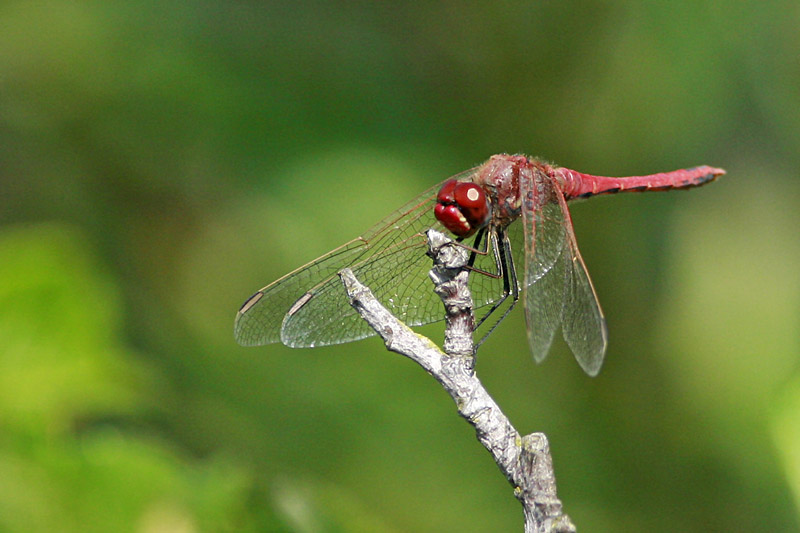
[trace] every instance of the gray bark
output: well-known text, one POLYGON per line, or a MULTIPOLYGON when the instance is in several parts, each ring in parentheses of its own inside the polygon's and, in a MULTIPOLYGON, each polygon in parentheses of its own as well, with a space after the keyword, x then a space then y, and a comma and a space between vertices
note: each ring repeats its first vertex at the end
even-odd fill
POLYGON ((430 274, 436 293, 443 299, 446 321, 444 353, 430 340, 416 333, 390 313, 374 296, 369 289, 360 283, 349 269, 341 270, 340 275, 351 303, 360 315, 383 339, 388 349, 414 360, 438 381, 455 401, 459 414, 475 428, 478 439, 491 454, 495 461, 514 489, 514 495, 523 505, 526 533, 567 533, 577 530, 564 511, 556 493, 556 483, 547 438, 542 432, 521 437, 480 382, 476 374, 472 334, 474 327, 473 305, 467 282, 469 272, 466 268, 469 252, 440 233, 432 230, 428 232, 429 254, 435 261, 430 274))

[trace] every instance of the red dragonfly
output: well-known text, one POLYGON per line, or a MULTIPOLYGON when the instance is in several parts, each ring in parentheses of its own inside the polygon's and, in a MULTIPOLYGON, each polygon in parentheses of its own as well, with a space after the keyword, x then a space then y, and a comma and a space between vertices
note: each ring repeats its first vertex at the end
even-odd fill
POLYGON ((511 295, 511 307, 521 296, 524 303, 529 346, 537 362, 544 360, 560 325, 564 339, 585 372, 593 377, 600 371, 607 345, 607 328, 596 294, 577 246, 567 202, 579 198, 630 191, 656 191, 696 187, 712 181, 726 172, 722 169, 703 166, 657 174, 619 178, 588 175, 520 155, 499 154, 476 167, 456 175, 425 192, 363 234, 259 290, 242 305, 235 319, 235 339, 242 345, 260 345, 280 342, 291 347, 313 347, 354 341, 376 334, 350 306, 336 273, 347 266, 398 317, 412 327, 443 319, 441 303, 433 291, 427 273, 431 265, 426 253, 426 229, 444 227, 473 251, 469 261, 473 272, 469 281, 476 309, 488 308, 479 324, 511 295))

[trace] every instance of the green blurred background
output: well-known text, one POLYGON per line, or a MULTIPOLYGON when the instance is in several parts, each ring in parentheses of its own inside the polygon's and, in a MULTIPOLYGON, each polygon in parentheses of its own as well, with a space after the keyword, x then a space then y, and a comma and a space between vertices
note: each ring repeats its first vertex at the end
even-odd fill
MULTIPOLYGON (((522 312, 515 312, 482 348, 478 368, 484 383, 520 431, 548 433, 564 507, 582 531, 797 531, 800 505, 800 175, 800 3, 750 1, 726 2, 273 3, 243 2, 2 2, 0 18, 0 532, 193 531, 363 532, 522 531, 522 513, 510 487, 437 384, 410 361, 386 352, 378 339, 316 350, 238 347, 232 339, 233 314, 254 289, 353 237, 420 191, 499 152, 529 153, 584 172, 612 175, 647 173, 705 164, 727 168, 723 180, 696 191, 595 198, 572 208, 578 239, 609 321, 610 344, 604 369, 595 380, 583 375, 562 341, 543 365, 535 366, 527 350, 522 312)), ((422 330, 441 343, 441 325, 422 330)))

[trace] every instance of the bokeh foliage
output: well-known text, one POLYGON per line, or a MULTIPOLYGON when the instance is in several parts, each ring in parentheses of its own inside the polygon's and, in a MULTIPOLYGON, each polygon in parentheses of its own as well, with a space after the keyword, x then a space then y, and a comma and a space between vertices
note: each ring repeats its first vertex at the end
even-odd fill
MULTIPOLYGON (((255 289, 354 236, 421 190, 498 152, 523 152, 591 173, 621 175, 708 164, 729 170, 719 183, 688 193, 617 196, 573 206, 577 236, 609 321, 611 342, 605 367, 596 380, 583 376, 562 342, 540 367, 527 354, 521 312, 514 313, 482 348, 477 369, 490 390, 520 431, 545 431, 550 438, 561 497, 574 521, 586 531, 792 531, 800 528, 800 371, 800 241, 797 236, 800 189, 800 9, 796 2, 510 2, 475 4, 216 2, 71 2, 53 1, 0 4, 0 531, 520 531, 521 513, 509 487, 431 378, 375 341, 311 350, 237 347, 231 337, 234 311, 255 289)), ((440 326, 422 329, 438 342, 440 326)))

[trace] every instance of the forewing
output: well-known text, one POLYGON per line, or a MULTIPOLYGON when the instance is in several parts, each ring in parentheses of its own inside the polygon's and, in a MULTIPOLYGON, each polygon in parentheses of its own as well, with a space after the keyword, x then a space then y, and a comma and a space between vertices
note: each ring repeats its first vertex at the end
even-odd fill
MULTIPOLYGON (((425 231, 431 227, 443 230, 433 215, 435 197, 440 184, 428 190, 383 220, 363 235, 294 271, 258 291, 241 308, 237 315, 234 330, 235 337, 241 345, 262 345, 280 341, 291 347, 306 347, 342 343, 374 335, 374 331, 360 319, 350 305, 337 274, 342 268, 350 267, 356 276, 372 290, 383 304, 408 325, 418 325, 440 320, 443 314, 441 303, 434 294, 427 273, 432 264, 426 254, 425 231)), ((475 168, 454 177, 463 180, 470 180, 475 168)))
POLYGON ((287 313, 282 326, 281 341, 289 347, 308 347, 347 342, 374 335, 374 331, 355 311, 350 305, 341 282, 336 273, 345 266, 351 268, 355 276, 371 290, 381 302, 396 316, 409 325, 417 325, 439 320, 444 316, 441 303, 434 294, 432 284, 427 274, 431 267, 431 260, 426 255, 426 239, 424 231, 434 225, 432 203, 426 202, 418 209, 425 212, 412 220, 406 218, 398 225, 392 225, 390 231, 383 232, 369 242, 369 250, 343 264, 338 264, 333 274, 308 292, 308 300, 287 313))
POLYGON ((565 200, 560 196, 560 205, 565 221, 565 229, 568 242, 568 251, 565 255, 566 284, 562 318, 562 329, 564 338, 583 370, 590 376, 597 376, 603 362, 608 340, 607 326, 592 283, 583 260, 578 249, 570 217, 565 200))

